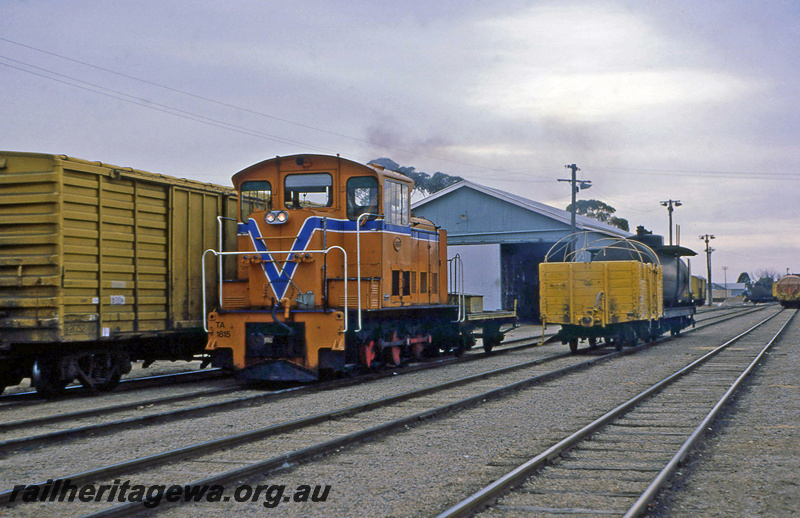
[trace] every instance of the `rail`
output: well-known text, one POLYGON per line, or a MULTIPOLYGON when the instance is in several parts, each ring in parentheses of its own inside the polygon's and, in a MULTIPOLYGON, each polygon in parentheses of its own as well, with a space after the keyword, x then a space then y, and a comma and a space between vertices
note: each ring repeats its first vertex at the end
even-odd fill
MULTIPOLYGON (((271 251, 265 252, 271 256, 274 254, 296 254, 301 252, 305 254, 313 254, 317 253, 326 255, 333 250, 339 250, 343 253, 344 276, 344 332, 348 332, 348 277, 347 254, 345 250, 339 246, 331 246, 326 249, 312 250, 287 250, 271 251)), ((209 253, 213 254, 215 257, 241 255, 263 255, 263 252, 251 251, 246 251, 224 252, 208 249, 203 253, 202 260, 202 300, 204 315, 204 329, 208 334, 208 309, 206 297, 206 258, 209 253)), ((220 281, 219 292, 219 306, 222 307, 222 293, 223 285, 220 281)))

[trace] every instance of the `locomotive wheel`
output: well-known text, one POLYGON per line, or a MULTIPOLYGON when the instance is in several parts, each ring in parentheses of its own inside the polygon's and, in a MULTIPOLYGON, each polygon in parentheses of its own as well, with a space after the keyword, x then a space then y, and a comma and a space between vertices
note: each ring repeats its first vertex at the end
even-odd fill
POLYGON ((68 381, 61 379, 60 360, 48 358, 43 359, 38 359, 34 362, 32 374, 32 380, 37 392, 40 396, 48 398, 57 396, 63 393, 68 381))
POLYGON ((121 379, 123 367, 123 358, 118 355, 107 353, 95 353, 80 358, 77 362, 78 370, 77 374, 79 380, 84 387, 93 391, 108 391, 112 390, 118 386, 121 379))
MULTIPOLYGON (((414 342, 416 343, 411 343, 409 348, 413 359, 418 361, 423 360, 426 343, 424 342, 414 342)), ((429 334, 427 337, 427 344, 431 344, 431 338, 429 334)))
POLYGON ((452 353, 455 357, 459 357, 463 355, 467 348, 466 345, 467 341, 465 335, 460 335, 455 341, 452 349, 452 353))
POLYGON ((578 350, 578 339, 576 338, 572 338, 568 340, 569 349, 572 354, 576 354, 578 350))
POLYGON ((374 340, 370 340, 360 345, 359 350, 360 362, 364 367, 368 368, 372 368, 376 357, 375 348, 375 344, 374 340))
POLYGON ((597 347, 597 338, 595 337, 590 337, 588 340, 590 349, 596 349, 597 347))
POLYGON ((387 365, 400 366, 402 359, 401 350, 400 346, 392 346, 384 349, 384 353, 387 365))

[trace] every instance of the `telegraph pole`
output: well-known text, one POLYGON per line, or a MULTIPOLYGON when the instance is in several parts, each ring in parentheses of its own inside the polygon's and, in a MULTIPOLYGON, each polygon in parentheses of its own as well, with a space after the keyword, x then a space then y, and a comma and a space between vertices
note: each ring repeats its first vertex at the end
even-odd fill
POLYGON ((578 191, 582 189, 587 189, 591 187, 591 181, 585 180, 577 180, 577 171, 581 171, 580 170, 576 164, 565 165, 566 168, 571 170, 571 179, 558 179, 559 182, 569 182, 571 186, 571 233, 576 234, 576 212, 577 208, 576 203, 576 196, 578 191))
POLYGON ((680 200, 676 200, 668 199, 670 200, 660 202, 661 205, 667 207, 669 219, 669 242, 670 246, 673 245, 673 227, 672 220, 673 206, 676 207, 683 205, 680 200))
POLYGON ((712 299, 713 291, 711 273, 711 253, 715 250, 709 246, 710 240, 715 238, 715 235, 706 234, 699 236, 700 239, 705 241, 706 248, 705 250, 707 257, 707 271, 708 281, 707 290, 708 294, 707 301, 707 305, 712 306, 712 299))

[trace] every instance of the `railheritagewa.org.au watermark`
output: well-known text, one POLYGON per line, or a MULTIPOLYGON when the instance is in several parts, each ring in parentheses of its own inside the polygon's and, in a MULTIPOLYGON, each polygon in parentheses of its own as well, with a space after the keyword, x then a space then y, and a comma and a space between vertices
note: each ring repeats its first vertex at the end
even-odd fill
POLYGON ((113 484, 73 484, 70 479, 50 479, 45 484, 15 485, 9 498, 9 502, 74 502, 139 503, 148 508, 155 508, 163 503, 218 502, 260 503, 267 508, 273 508, 283 503, 326 502, 331 492, 331 485, 301 485, 294 487, 276 484, 264 485, 254 485, 240 484, 230 491, 223 485, 194 485, 132 484, 130 480, 115 480, 113 484))

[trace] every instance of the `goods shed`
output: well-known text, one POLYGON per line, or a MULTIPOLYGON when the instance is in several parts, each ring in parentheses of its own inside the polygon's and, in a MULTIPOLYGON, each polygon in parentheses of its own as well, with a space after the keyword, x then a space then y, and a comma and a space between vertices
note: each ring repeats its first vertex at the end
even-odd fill
MULTIPOLYGON (((415 215, 429 219, 447 231, 449 258, 459 255, 465 266, 465 292, 484 295, 483 309, 512 309, 516 300, 520 317, 529 320, 538 320, 539 304, 538 265, 553 244, 571 233, 571 213, 510 193, 468 181, 462 181, 438 192, 412 205, 412 210, 415 215)), ((587 217, 577 216, 576 221, 577 230, 606 236, 610 234, 627 237, 629 233, 587 217)))

